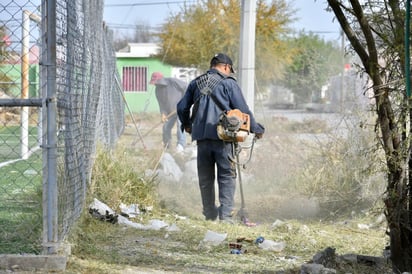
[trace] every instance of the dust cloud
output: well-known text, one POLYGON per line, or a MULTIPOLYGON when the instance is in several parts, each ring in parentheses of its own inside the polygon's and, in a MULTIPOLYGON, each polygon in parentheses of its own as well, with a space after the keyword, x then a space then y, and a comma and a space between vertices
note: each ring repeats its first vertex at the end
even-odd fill
MULTIPOLYGON (((312 113, 301 110, 273 110, 267 109, 263 112, 256 114, 257 120, 265 125, 266 132, 263 138, 256 141, 252 151, 251 159, 241 169, 241 180, 237 179, 237 186, 235 198, 236 210, 240 210, 241 206, 240 184, 242 184, 244 199, 244 208, 251 221, 261 223, 271 223, 278 219, 312 219, 323 218, 322 214, 331 214, 322 208, 316 193, 312 193, 308 186, 314 183, 307 180, 313 180, 313 171, 320 170, 329 163, 320 161, 318 166, 307 170, 308 163, 307 159, 320 149, 325 149, 329 141, 335 141, 340 138, 347 138, 348 130, 348 123, 343 123, 343 118, 340 114, 332 113, 312 113), (329 140, 334 137, 336 140, 329 140)), ((164 206, 178 214, 203 219, 196 170, 196 163, 195 159, 196 149, 195 143, 189 143, 184 155, 171 153, 177 164, 182 170, 184 174, 190 170, 189 175, 184 176, 178 181, 173 182, 160 178, 159 193, 164 206)), ((245 148, 240 155, 240 162, 247 161, 251 148, 245 148)))

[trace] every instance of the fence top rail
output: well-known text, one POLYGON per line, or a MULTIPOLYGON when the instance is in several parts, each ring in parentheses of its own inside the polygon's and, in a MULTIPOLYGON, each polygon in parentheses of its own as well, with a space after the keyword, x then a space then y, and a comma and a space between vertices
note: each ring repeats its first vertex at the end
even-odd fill
POLYGON ((42 105, 42 100, 41 98, 25 99, 21 99, 11 98, 9 99, 0 99, 0 107, 20 106, 24 106, 41 107, 42 105))

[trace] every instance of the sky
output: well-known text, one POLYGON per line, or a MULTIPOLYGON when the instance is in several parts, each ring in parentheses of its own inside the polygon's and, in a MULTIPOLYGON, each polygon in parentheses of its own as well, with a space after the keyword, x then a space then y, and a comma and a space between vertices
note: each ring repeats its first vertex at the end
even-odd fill
MULTIPOLYGON (((109 26, 113 29, 129 32, 133 29, 133 25, 140 24, 145 24, 154 27, 158 26, 163 23, 170 14, 175 14, 180 11, 185 2, 189 4, 197 2, 195 0, 105 0, 104 19, 109 26)), ((338 40, 340 27, 336 21, 333 21, 334 15, 330 12, 325 11, 327 5, 325 0, 289 0, 293 8, 297 10, 295 15, 298 20, 290 26, 297 30, 303 30, 306 32, 312 32, 327 40, 338 40)))
POLYGON ((333 20, 334 16, 332 12, 324 11, 327 7, 327 0, 294 0, 292 5, 297 11, 296 16, 298 19, 292 26, 298 30, 303 30, 307 32, 311 32, 315 33, 321 37, 328 40, 340 40, 340 27, 337 21, 333 20))

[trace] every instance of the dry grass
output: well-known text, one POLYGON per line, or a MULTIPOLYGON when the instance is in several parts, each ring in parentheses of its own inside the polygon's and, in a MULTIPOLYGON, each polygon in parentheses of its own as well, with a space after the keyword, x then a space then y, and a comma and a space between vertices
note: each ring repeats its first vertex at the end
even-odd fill
MULTIPOLYGON (((112 224, 93 219, 86 211, 69 241, 73 244, 73 253, 68 264, 66 273, 278 273, 299 273, 300 265, 311 260, 313 255, 327 247, 334 247, 339 255, 349 253, 380 256, 387 242, 386 223, 377 219, 380 211, 375 205, 373 209, 360 204, 344 211, 324 210, 316 195, 308 195, 316 187, 337 191, 335 182, 328 184, 322 179, 322 171, 311 177, 306 159, 313 159, 313 147, 296 137, 296 131, 304 127, 306 132, 326 131, 327 127, 323 123, 313 122, 310 129, 286 120, 272 124, 266 125, 267 133, 263 139, 257 142, 252 159, 242 174, 247 210, 250 220, 259 224, 253 228, 239 224, 233 225, 202 221, 199 191, 195 181, 185 181, 174 184, 158 181, 156 177, 148 176, 148 170, 159 168, 159 159, 162 154, 161 147, 160 127, 155 130, 151 136, 139 141, 134 125, 128 126, 119 146, 111 155, 101 155, 96 164, 90 198, 96 197, 116 209, 120 202, 154 206, 154 211, 142 215, 137 222, 146 223, 152 219, 160 219, 170 224, 175 224, 181 229, 177 232, 142 230, 112 224), (248 251, 240 255, 230 254, 229 242, 235 242, 240 236, 253 240, 260 236, 287 244, 282 252, 272 252, 261 250, 252 243, 243 242, 243 248, 248 251), (201 241, 208 230, 227 234, 227 238, 221 245, 211 246, 201 241), (271 225, 280 219, 282 224, 275 227, 271 225)), ((338 273, 386 273, 387 269, 344 263, 337 266, 338 273)), ((139 129, 142 135, 152 127, 139 118, 139 129)), ((324 174, 329 174, 328 165, 323 165, 324 174)), ((240 200, 238 190, 236 200, 238 209, 240 200)), ((379 205, 379 196, 375 196, 375 202, 379 205)), ((176 156, 176 160, 180 163, 185 161, 176 156)), ((153 123, 156 118, 145 118, 153 123)), ((334 206, 340 205, 337 197, 334 206)))
POLYGON ((100 222, 85 216, 88 220, 83 224, 80 241, 74 248, 74 254, 69 263, 67 273, 86 273, 81 271, 87 269, 87 273, 116 273, 120 273, 127 268, 139 269, 141 267, 159 271, 168 271, 180 273, 273 273, 280 270, 287 270, 291 273, 300 273, 296 270, 303 263, 309 261, 314 254, 329 246, 334 247, 339 254, 353 253, 379 256, 384 245, 384 232, 382 227, 366 230, 357 229, 356 222, 340 223, 304 222, 289 220, 279 227, 274 228, 269 224, 261 224, 253 229, 238 224, 234 226, 207 222, 195 219, 177 220, 171 216, 163 216, 163 219, 176 223, 181 230, 177 232, 157 231, 143 231, 100 222), (244 243, 242 248, 247 249, 247 253, 239 255, 230 254, 228 242, 235 242, 238 237, 255 239, 259 236, 263 236, 267 239, 286 242, 286 247, 282 252, 276 253, 259 249, 254 244, 244 243), (201 242, 207 230, 228 234, 227 239, 223 244, 215 247, 201 242))

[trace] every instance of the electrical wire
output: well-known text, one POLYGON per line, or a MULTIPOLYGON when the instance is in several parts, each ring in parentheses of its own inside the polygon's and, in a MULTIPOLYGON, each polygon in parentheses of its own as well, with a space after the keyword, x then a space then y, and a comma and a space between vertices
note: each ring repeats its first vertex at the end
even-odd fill
POLYGON ((179 4, 183 4, 187 2, 188 1, 165 1, 163 2, 144 2, 140 3, 124 4, 106 4, 105 7, 126 7, 143 6, 162 5, 179 4))

